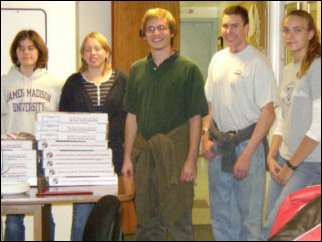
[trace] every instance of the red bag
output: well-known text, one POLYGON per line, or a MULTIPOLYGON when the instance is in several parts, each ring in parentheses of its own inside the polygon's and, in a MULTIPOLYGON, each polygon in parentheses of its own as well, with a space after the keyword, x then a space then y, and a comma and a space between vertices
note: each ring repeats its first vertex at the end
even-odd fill
POLYGON ((291 194, 284 200, 280 208, 271 231, 270 238, 269 240, 283 240, 283 238, 289 240, 305 241, 312 240, 316 240, 321 241, 321 184, 316 186, 312 186, 302 189, 291 194), (313 203, 315 199, 314 204, 309 205, 309 203, 313 203))

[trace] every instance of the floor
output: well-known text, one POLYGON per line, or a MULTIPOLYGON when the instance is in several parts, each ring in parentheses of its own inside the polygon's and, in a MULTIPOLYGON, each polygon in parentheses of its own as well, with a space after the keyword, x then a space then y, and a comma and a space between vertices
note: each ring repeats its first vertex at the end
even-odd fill
MULTIPOLYGON (((195 182, 195 196, 193 206, 192 216, 194 231, 194 241, 214 241, 214 238, 212 232, 210 219, 209 208, 208 185, 208 161, 202 158, 198 158, 198 173, 197 178, 195 182)), ((129 235, 124 237, 124 241, 135 241, 135 235, 129 235)))

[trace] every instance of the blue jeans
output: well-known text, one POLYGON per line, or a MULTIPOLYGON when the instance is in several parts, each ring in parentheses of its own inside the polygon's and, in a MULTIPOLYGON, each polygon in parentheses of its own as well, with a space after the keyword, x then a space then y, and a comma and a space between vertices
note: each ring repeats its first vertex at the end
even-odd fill
POLYGON ((71 241, 82 241, 83 233, 87 220, 95 204, 95 203, 82 203, 76 204, 78 203, 74 204, 73 205, 73 215, 72 222, 71 237, 71 241))
MULTIPOLYGON (((5 238, 6 241, 15 241, 19 240, 20 241, 24 241, 25 239, 25 232, 24 219, 25 215, 7 215, 6 219, 5 238)), ((50 208, 50 218, 49 216, 50 222, 50 241, 54 241, 55 235, 55 223, 54 223, 51 209, 51 205, 50 208)))
MULTIPOLYGON (((222 156, 218 152, 216 158, 209 162, 208 170, 209 188, 210 208, 212 225, 214 236, 217 241, 239 241, 258 240, 260 236, 263 204, 265 185, 265 151, 261 143, 253 155, 249 172, 247 177, 241 180, 235 179, 232 173, 226 173, 221 171, 221 162, 222 156)), ((249 142, 249 139, 236 146, 236 157, 239 157, 249 142)))
MULTIPOLYGON (((281 186, 271 178, 270 181, 267 198, 266 217, 265 223, 263 227, 262 236, 262 240, 267 240, 274 223, 276 217, 280 207, 286 197, 290 194, 301 189, 314 184, 321 184, 321 162, 302 162, 299 166, 294 172, 288 181, 285 186, 281 186)), ((285 165, 287 161, 278 155, 277 160, 281 166, 285 165)))

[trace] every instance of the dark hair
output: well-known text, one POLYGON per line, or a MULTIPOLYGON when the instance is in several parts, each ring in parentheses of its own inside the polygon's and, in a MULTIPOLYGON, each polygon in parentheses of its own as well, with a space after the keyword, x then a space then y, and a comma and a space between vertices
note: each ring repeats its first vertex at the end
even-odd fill
POLYGON ((15 37, 11 45, 10 50, 10 54, 13 65, 14 63, 17 67, 21 67, 16 53, 17 49, 19 46, 20 42, 26 39, 27 39, 31 40, 34 44, 38 51, 38 58, 37 60, 35 69, 39 68, 43 68, 46 67, 48 59, 48 51, 46 46, 43 40, 38 33, 33 30, 21 30, 15 37))
POLYGON ((249 21, 248 12, 245 8, 238 5, 233 5, 235 6, 231 6, 225 9, 223 13, 225 15, 240 15, 245 25, 249 24, 249 21))
POLYGON ((307 52, 301 64, 301 66, 299 72, 297 73, 297 77, 299 78, 306 74, 310 66, 316 57, 320 57, 321 55, 321 43, 320 45, 317 29, 313 19, 311 15, 307 12, 303 10, 294 10, 289 13, 286 16, 284 20, 288 17, 291 16, 297 16, 306 19, 307 25, 307 30, 310 31, 314 30, 314 35, 310 41, 308 47, 307 52))

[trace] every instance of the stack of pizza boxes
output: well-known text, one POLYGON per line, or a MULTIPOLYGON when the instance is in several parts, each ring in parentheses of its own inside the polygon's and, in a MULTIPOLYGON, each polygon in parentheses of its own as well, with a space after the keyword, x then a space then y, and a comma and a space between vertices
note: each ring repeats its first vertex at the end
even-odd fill
POLYGON ((20 139, 16 139, 15 134, 2 134, 1 137, 1 159, 5 161, 9 169, 4 172, 1 176, 1 182, 28 182, 30 186, 37 186, 37 152, 35 149, 35 144, 34 140, 20 139))
POLYGON ((77 186, 100 185, 111 185, 117 184, 117 176, 115 176, 112 161, 112 151, 108 148, 107 141, 108 119, 107 114, 97 113, 79 113, 57 112, 43 112, 37 114, 37 122, 36 135, 38 150, 41 150, 41 164, 44 176, 48 178, 49 186, 77 186))

